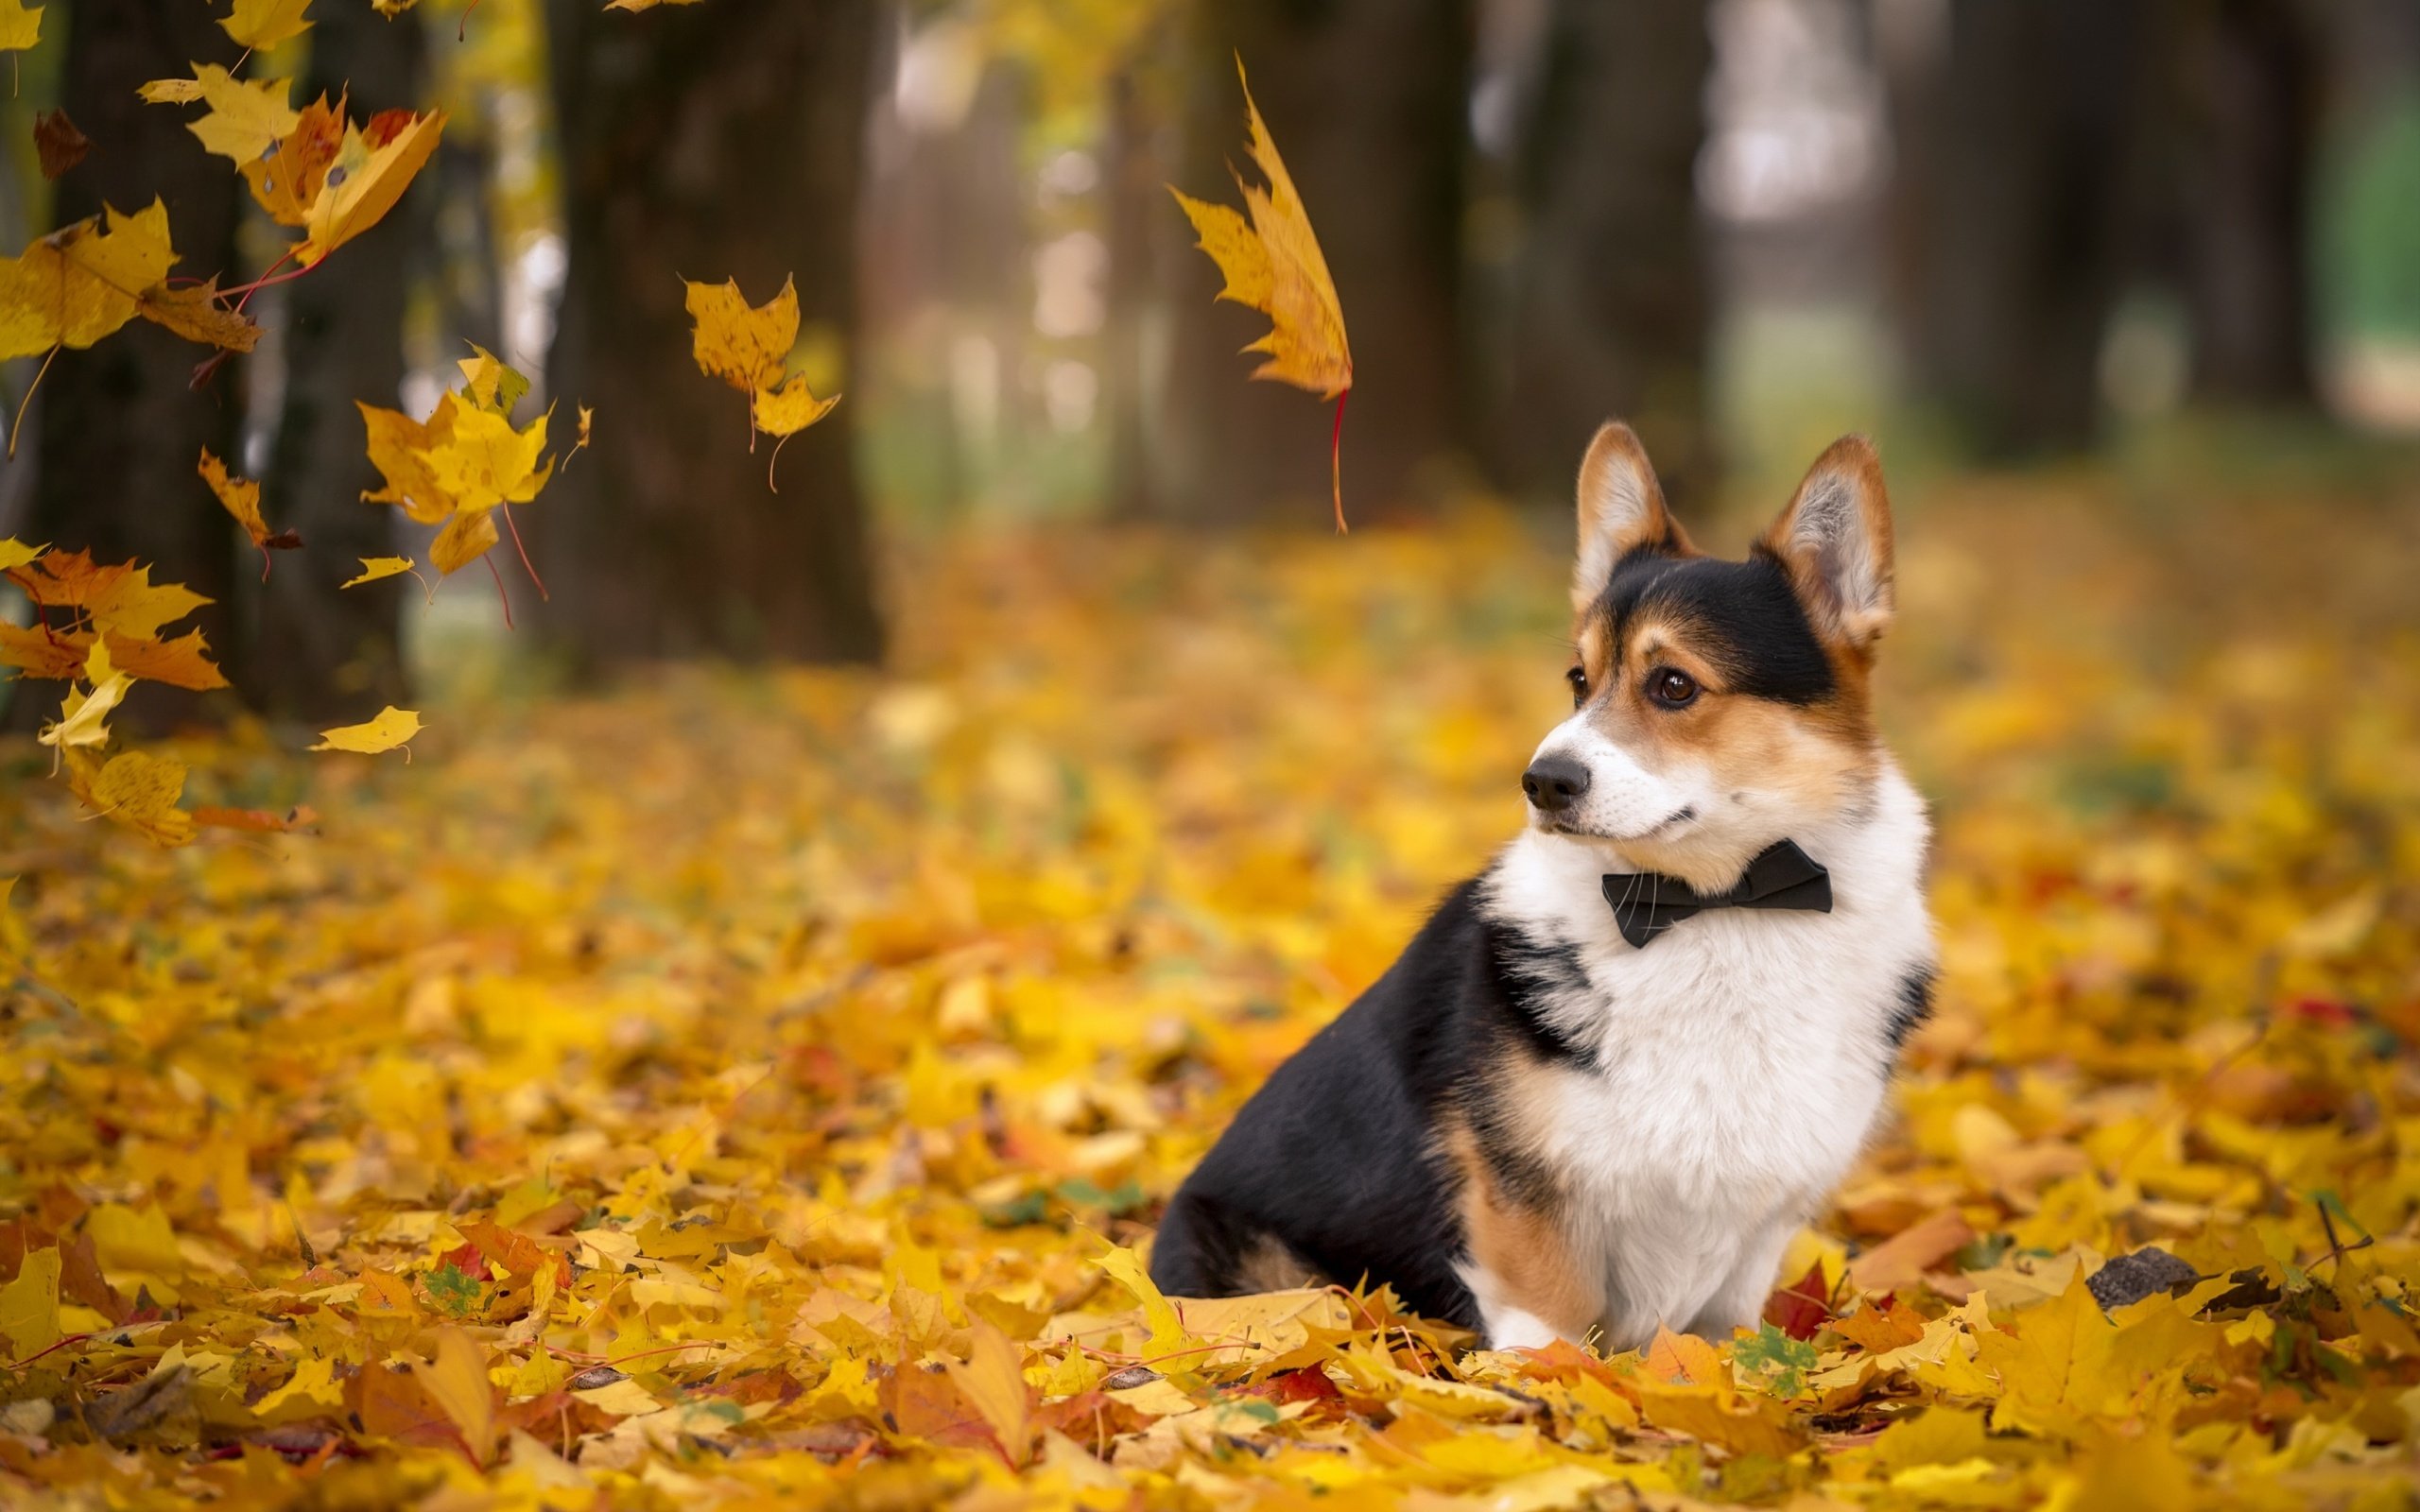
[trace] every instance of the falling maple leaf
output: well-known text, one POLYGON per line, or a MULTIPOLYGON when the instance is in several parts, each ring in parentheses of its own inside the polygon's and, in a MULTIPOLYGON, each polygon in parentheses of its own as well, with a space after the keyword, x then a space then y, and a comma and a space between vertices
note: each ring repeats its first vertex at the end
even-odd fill
POLYGON ((683 280, 687 313, 694 318, 693 353, 700 370, 749 395, 778 381, 797 338, 800 320, 794 280, 786 280, 781 291, 764 305, 751 307, 734 279, 717 285, 683 280))
POLYGON ((0 0, 0 50, 11 53, 12 79, 12 95, 16 85, 16 60, 13 55, 32 48, 39 43, 41 19, 45 8, 41 6, 26 7, 21 0, 0 0))
POLYGON ((406 745, 423 729, 418 712, 400 710, 390 705, 369 722, 321 730, 321 741, 309 747, 313 751, 332 750, 376 755, 406 745))
POLYGON ((1251 377, 1282 381, 1337 402, 1332 449, 1332 484, 1337 529, 1345 529, 1340 489, 1340 434, 1345 402, 1353 384, 1353 368, 1339 298, 1303 203, 1252 96, 1239 56, 1236 63, 1247 104, 1252 158, 1268 182, 1265 190, 1237 179, 1251 219, 1232 208, 1194 198, 1169 187, 1197 232, 1198 246, 1215 261, 1226 282, 1218 298, 1238 302, 1270 317, 1271 331, 1241 350, 1268 356, 1251 377))
MULTIPOLYGON (((716 286, 684 280, 686 309, 694 320, 693 354, 701 371, 750 396, 751 448, 758 433, 777 437, 774 461, 786 438, 821 420, 839 401, 838 394, 821 400, 811 392, 804 374, 783 376, 799 331, 799 307, 793 280, 786 279, 781 291, 763 306, 749 306, 735 279, 716 286)), ((769 488, 775 487, 769 463, 769 488)))
POLYGON ((96 645, 104 645, 111 663, 130 677, 200 691, 226 685, 199 630, 165 642, 159 637, 162 627, 212 601, 175 583, 151 584, 148 566, 97 566, 85 552, 62 553, 0 541, 0 571, 33 602, 39 623, 23 627, 0 621, 0 665, 18 666, 26 677, 67 680, 79 675, 96 645))
MULTIPOLYGON (((492 515, 502 512, 510 523, 510 505, 533 501, 550 479, 556 460, 544 453, 551 412, 538 416, 526 427, 515 427, 507 415, 449 391, 441 396, 427 421, 416 421, 401 412, 358 403, 365 424, 369 458, 384 477, 385 488, 362 494, 366 502, 396 504, 415 523, 441 527, 430 547, 430 562, 447 576, 480 558, 502 539, 492 515)), ((464 364, 467 378, 490 381, 492 397, 502 394, 507 382, 484 367, 494 360, 483 352, 464 364)))
POLYGON ((380 112, 360 128, 348 128, 306 221, 306 237, 294 250, 295 261, 305 269, 315 266, 340 246, 375 226, 392 208, 435 150, 447 117, 441 110, 419 114, 405 109, 380 112))
POLYGON ((291 127, 256 154, 239 161, 239 169, 259 206, 279 225, 301 228, 308 223, 312 208, 326 188, 326 179, 342 147, 347 125, 342 96, 333 105, 324 94, 296 114, 291 127))
POLYGON ((131 216, 109 208, 102 217, 87 218, 35 241, 18 257, 0 260, 0 357, 35 355, 59 346, 80 350, 115 332, 140 314, 157 317, 168 270, 179 261, 171 244, 165 204, 156 199, 150 207, 131 216))
POLYGON ((45 727, 37 736, 41 744, 56 747, 97 747, 107 743, 109 734, 102 721, 123 700, 133 679, 114 667, 109 656, 106 642, 96 639, 91 645, 82 674, 89 686, 82 690, 72 688, 67 692, 60 720, 45 727))
POLYGON ((304 16, 313 0, 235 0, 232 12, 217 23, 232 39, 249 51, 268 48, 309 30, 314 24, 304 16))
MULTIPOLYGON (((130 216, 107 207, 103 217, 90 217, 34 241, 19 257, 0 259, 0 359, 90 347, 140 315, 183 336, 236 351, 250 351, 260 330, 237 313, 215 307, 215 284, 183 290, 170 290, 164 282, 176 261, 164 204, 156 198, 148 208, 130 216)), ((20 420, 35 387, 30 385, 19 404, 20 420)), ((8 449, 13 456, 17 432, 12 425, 8 449)))
POLYGON ((243 81, 216 64, 197 64, 192 77, 153 80, 137 90, 146 102, 161 104, 202 103, 210 107, 203 116, 187 125, 208 152, 243 164, 255 161, 296 129, 301 116, 286 104, 292 81, 276 78, 243 81))
POLYGON ((567 469, 573 456, 588 449, 591 442, 594 415, 593 409, 586 405, 578 405, 577 410, 577 432, 574 445, 564 458, 563 466, 567 469))
POLYGON ((470 343, 474 355, 457 361, 465 380, 464 393, 476 407, 507 417, 531 388, 530 379, 475 343, 470 343))
POLYGON ((45 180, 55 180, 81 162, 88 154, 92 145, 90 139, 78 129, 62 109, 40 112, 35 118, 33 131, 41 170, 45 180))
POLYGON ((293 529, 272 532, 262 517, 260 505, 261 484, 231 475, 222 461, 206 447, 202 449, 197 471, 264 558, 263 581, 268 578, 272 551, 299 549, 304 542, 293 529))
POLYGON ((399 557, 361 558, 362 573, 339 585, 346 588, 414 572, 414 564, 411 558, 399 557))
POLYGON ((781 450, 790 437, 817 422, 838 404, 842 396, 836 394, 820 399, 811 392, 804 374, 793 375, 778 388, 760 388, 752 395, 752 420, 756 431, 778 438, 768 469, 769 489, 779 491, 772 476, 781 450))
POLYGON ((71 790, 95 814, 144 835, 164 848, 189 844, 196 835, 193 815, 178 806, 188 773, 184 763, 132 750, 110 758, 104 765, 81 751, 69 753, 67 761, 71 790))

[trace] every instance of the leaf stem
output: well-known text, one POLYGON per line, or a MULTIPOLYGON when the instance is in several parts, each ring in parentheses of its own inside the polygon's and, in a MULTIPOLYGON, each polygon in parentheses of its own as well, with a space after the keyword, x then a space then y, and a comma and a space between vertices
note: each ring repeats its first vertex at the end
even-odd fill
POLYGON ((238 294, 242 296, 235 306, 235 312, 241 315, 252 294, 270 284, 287 282, 308 273, 312 268, 304 267, 281 277, 277 276, 285 264, 293 258, 302 244, 298 243, 289 247, 266 272, 251 284, 220 291, 221 295, 238 294))
POLYGON ((1341 507, 1340 474, 1340 440, 1346 403, 1352 388, 1348 386, 1338 393, 1331 445, 1332 485, 1336 527, 1339 534, 1348 533, 1349 529, 1341 507))
POLYGON ((504 516, 524 567, 541 595, 542 602, 550 602, 550 596, 543 581, 535 571, 519 533, 508 503, 498 506, 504 516))
POLYGON ((511 630, 514 627, 509 594, 491 555, 482 552, 480 558, 489 568, 498 592, 507 629, 511 630))
POLYGON ((43 364, 22 398, 9 433, 6 455, 12 461, 16 454, 19 435, 23 421, 36 390, 61 348, 55 343, 46 355, 43 364))

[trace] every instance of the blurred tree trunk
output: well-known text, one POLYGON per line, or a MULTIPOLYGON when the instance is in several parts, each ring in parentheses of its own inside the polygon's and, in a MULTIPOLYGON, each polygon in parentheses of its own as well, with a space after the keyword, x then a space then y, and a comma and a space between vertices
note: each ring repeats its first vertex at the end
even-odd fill
POLYGON ((2184 249, 2192 336, 2191 388, 2197 399, 2307 406, 2316 402, 2311 358, 2310 238, 2311 175, 2319 110, 2321 41, 2298 0, 2203 0, 2189 11, 2185 57, 2187 185, 2184 249))
POLYGON ((1669 490, 1695 496, 1711 486, 1715 464, 1706 404, 1705 369, 1710 318, 1708 248, 1697 207, 1695 166, 1704 136, 1703 94, 1713 56, 1703 6, 1684 0, 1618 7, 1591 0, 1552 0, 1537 96, 1521 140, 1517 187, 1524 234, 1515 267, 1507 384, 1495 438, 1495 472, 1509 490, 1567 493, 1586 439, 1608 416, 1623 416, 1639 432, 1669 490))
POLYGON ((1108 106, 1104 146, 1107 270, 1102 344, 1105 369, 1103 387, 1109 431, 1109 511, 1119 518, 1147 517, 1154 513, 1150 388, 1154 380, 1149 351, 1170 205, 1162 157, 1153 149, 1162 132, 1146 88, 1147 62, 1136 59, 1115 72, 1107 81, 1108 106))
POLYGON ((856 234, 876 7, 872 0, 733 0, 652 11, 642 27, 586 0, 548 0, 569 261, 548 385, 566 436, 576 404, 596 409, 594 453, 579 456, 521 519, 555 598, 543 622, 582 666, 700 654, 833 661, 873 660, 881 649, 854 445, 856 407, 847 400, 782 453, 777 495, 767 489, 769 439, 750 452, 748 398, 696 369, 682 281, 735 279, 751 302, 769 301, 794 274, 804 346, 838 347, 846 356, 838 384, 822 374, 817 391, 846 390, 856 340, 856 234))
MULTIPOLYGON (((414 232, 423 226, 429 190, 420 187, 379 232, 359 239, 312 275, 285 286, 285 382, 271 460, 263 481, 265 518, 302 534, 308 550, 276 562, 267 580, 244 589, 252 606, 243 692, 263 712, 317 725, 367 719, 386 704, 405 700, 398 616, 410 578, 391 578, 345 591, 360 558, 396 554, 395 510, 360 502, 382 480, 366 457, 364 429, 354 401, 394 406, 405 368, 403 324, 414 232)), ((342 7, 316 19, 301 99, 350 93, 349 114, 354 118, 418 105, 426 56, 418 12, 389 22, 363 7, 342 7)))
POLYGON ((1894 60, 1892 75, 1902 285, 1901 322, 1912 392, 1941 408, 1962 440, 1989 457, 2083 445, 2094 438, 2100 409, 2099 359, 2105 328, 2125 278, 2139 102, 2146 91, 2147 0, 1948 0, 1943 32, 1930 58, 1894 60))
MULTIPOLYGON (((40 387, 40 472, 25 537, 68 549, 88 548, 104 564, 134 558, 152 565, 154 581, 179 581, 214 599, 191 619, 237 675, 229 610, 241 536, 195 472, 203 446, 235 464, 242 387, 229 365, 198 393, 190 380, 210 352, 140 319, 86 352, 60 351, 40 387)), ((163 198, 179 259, 174 274, 241 283, 234 240, 243 184, 226 163, 208 156, 185 126, 191 112, 144 104, 135 94, 142 82, 188 74, 192 60, 224 56, 227 42, 203 7, 144 0, 78 0, 69 10, 61 107, 95 145, 91 156, 59 180, 52 220, 60 226, 100 212, 105 203, 130 214, 163 198)), ((130 733, 157 730, 200 715, 202 696, 143 682, 119 715, 130 733)), ((11 718, 54 711, 56 701, 34 696, 11 718)))
MULTIPOLYGON (((1209 0, 1193 8, 1184 50, 1181 187, 1201 197, 1236 203, 1228 163, 1248 172, 1246 114, 1235 67, 1238 54, 1249 66, 1253 95, 1303 198, 1339 288, 1357 376, 1343 438, 1346 514, 1369 520, 1417 506, 1432 466, 1467 451, 1460 343, 1461 218, 1472 23, 1470 0, 1209 0)), ((1329 415, 1314 397, 1280 384, 1246 381, 1259 358, 1236 351, 1268 328, 1265 318, 1214 299, 1221 281, 1205 256, 1170 259, 1173 329, 1165 400, 1156 418, 1151 504, 1163 514, 1190 521, 1237 521, 1276 513, 1312 525, 1327 518, 1329 415)))

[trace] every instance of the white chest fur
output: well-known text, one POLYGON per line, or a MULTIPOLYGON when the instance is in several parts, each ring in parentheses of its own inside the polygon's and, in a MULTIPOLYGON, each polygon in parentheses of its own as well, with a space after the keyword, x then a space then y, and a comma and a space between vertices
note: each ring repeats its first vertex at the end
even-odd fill
MULTIPOLYGON (((1835 907, 1828 913, 1723 909, 1699 913, 1639 950, 1621 939, 1599 885, 1608 863, 1604 851, 1531 832, 1506 850, 1493 876, 1491 912, 1538 939, 1573 946, 1587 985, 1558 991, 1547 1011, 1564 1039, 1592 1052, 1593 1065, 1553 1072, 1546 1106, 1531 1111, 1543 1156, 1565 1187, 1564 1225, 1575 1261, 1604 1279, 1604 1341, 1615 1349, 1641 1343, 1658 1324, 1719 1332, 1752 1320, 1772 1280, 1780 1248, 1854 1162, 1884 1103, 1893 1059, 1890 1025, 1910 972, 1931 964, 1934 949, 1921 889, 1927 831, 1921 801, 1896 771, 1887 769, 1864 816, 1791 837, 1831 872, 1835 907)), ((1509 1345, 1536 1319, 1489 1317, 1491 1342, 1509 1345)), ((1473 1278, 1485 1313, 1489 1288, 1473 1278)))

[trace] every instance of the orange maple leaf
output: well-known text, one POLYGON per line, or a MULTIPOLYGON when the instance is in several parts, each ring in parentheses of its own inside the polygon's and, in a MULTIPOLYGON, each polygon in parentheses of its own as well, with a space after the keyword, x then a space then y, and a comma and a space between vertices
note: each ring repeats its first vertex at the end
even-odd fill
POLYGON ((1337 402, 1331 458, 1337 527, 1345 530, 1340 490, 1340 437, 1345 399, 1353 385, 1353 367, 1339 298, 1305 210, 1254 102, 1238 56, 1252 138, 1249 152, 1269 184, 1265 191, 1237 179, 1251 219, 1230 207, 1194 198, 1168 186, 1197 232, 1199 247, 1214 259, 1227 282, 1218 296, 1269 315, 1272 330, 1241 351, 1266 352, 1267 360, 1250 376, 1285 382, 1337 402))

